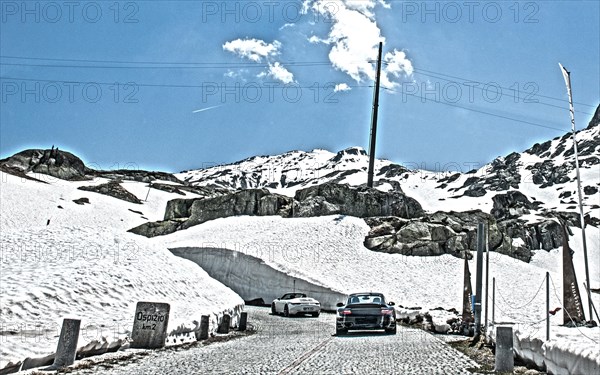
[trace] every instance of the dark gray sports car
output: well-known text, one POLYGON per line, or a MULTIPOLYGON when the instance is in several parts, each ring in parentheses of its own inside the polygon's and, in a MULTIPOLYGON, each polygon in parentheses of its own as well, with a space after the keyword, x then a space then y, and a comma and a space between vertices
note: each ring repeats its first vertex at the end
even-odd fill
POLYGON ((394 302, 386 302, 382 293, 358 293, 350 294, 346 304, 340 302, 336 305, 338 306, 336 321, 336 335, 341 335, 345 334, 350 330, 385 330, 385 333, 396 334, 396 316, 394 307, 394 302))

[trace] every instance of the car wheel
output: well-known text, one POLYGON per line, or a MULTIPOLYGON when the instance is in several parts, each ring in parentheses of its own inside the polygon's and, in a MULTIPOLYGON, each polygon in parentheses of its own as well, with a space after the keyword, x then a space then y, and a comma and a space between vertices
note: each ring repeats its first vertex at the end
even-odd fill
POLYGON ((340 328, 336 326, 336 336, 341 336, 347 334, 348 330, 346 329, 340 328))
POLYGON ((319 317, 320 313, 318 312, 313 312, 315 313, 311 313, 312 317, 319 317))
POLYGON ((290 317, 288 306, 289 305, 285 305, 284 310, 284 316, 286 317, 290 317))
POLYGON ((390 329, 386 329, 385 331, 388 335, 389 334, 395 335, 397 332, 397 326, 394 326, 394 327, 390 329))
POLYGON ((277 315, 277 313, 275 303, 272 303, 271 307, 271 311, 272 315, 277 315))

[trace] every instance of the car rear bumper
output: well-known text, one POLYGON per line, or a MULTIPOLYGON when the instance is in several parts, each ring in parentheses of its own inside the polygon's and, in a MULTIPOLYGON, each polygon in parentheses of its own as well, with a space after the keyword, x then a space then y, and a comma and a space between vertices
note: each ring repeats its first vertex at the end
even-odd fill
POLYGON ((320 311, 320 306, 314 305, 288 305, 289 313, 292 314, 296 314, 305 313, 303 314, 319 313, 320 311))
POLYGON ((390 316, 369 316, 365 317, 338 317, 336 320, 337 329, 356 330, 383 329, 391 329, 395 327, 396 323, 394 318, 390 316))

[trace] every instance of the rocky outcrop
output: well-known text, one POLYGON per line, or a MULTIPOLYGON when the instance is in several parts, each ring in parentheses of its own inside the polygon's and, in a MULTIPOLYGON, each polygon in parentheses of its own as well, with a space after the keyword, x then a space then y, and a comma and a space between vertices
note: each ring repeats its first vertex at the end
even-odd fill
POLYGON ((174 182, 183 185, 182 181, 178 179, 172 174, 164 172, 148 171, 137 169, 121 169, 117 170, 106 171, 98 170, 89 170, 89 174, 95 177, 99 177, 114 180, 122 180, 142 182, 150 182, 158 180, 174 182))
POLYGON ((525 167, 525 169, 530 170, 532 182, 542 188, 548 187, 557 184, 561 184, 570 181, 568 173, 575 167, 568 163, 557 165, 554 164, 553 160, 544 160, 543 162, 539 162, 525 167))
POLYGON ((129 232, 140 235, 150 238, 153 237, 165 235, 176 232, 178 230, 182 229, 182 225, 186 220, 165 220, 163 221, 153 222, 149 222, 141 225, 137 227, 130 229, 129 232))
POLYGON ((189 217, 183 225, 183 228, 188 228, 214 219, 241 215, 260 216, 276 215, 288 217, 291 210, 293 199, 288 197, 277 194, 271 194, 267 189, 249 189, 213 198, 201 199, 196 199, 189 207, 187 211, 189 217))
POLYGON ((170 234, 178 230, 186 229, 213 219, 242 215, 259 216, 278 215, 284 217, 291 217, 293 198, 271 193, 265 189, 250 189, 206 198, 184 199, 175 199, 168 202, 163 221, 146 223, 128 231, 148 237, 170 234))
POLYGON ((296 192, 295 199, 298 203, 298 209, 294 216, 304 217, 340 214, 358 217, 391 216, 406 218, 414 218, 425 214, 420 204, 415 200, 398 191, 384 192, 362 186, 354 187, 344 184, 327 183, 299 190, 296 192))
POLYGON ((210 187, 200 186, 183 185, 175 184, 170 184, 151 182, 149 185, 149 187, 159 190, 184 196, 186 195, 186 192, 192 193, 198 195, 202 197, 209 197, 228 193, 230 192, 224 189, 210 187))
POLYGON ((465 250, 476 250, 476 233, 478 222, 486 222, 489 232, 489 250, 502 252, 529 260, 527 254, 517 254, 518 249, 512 248, 512 241, 505 234, 492 216, 481 211, 477 210, 465 212, 439 212, 416 219, 409 220, 396 217, 387 217, 369 218, 365 220, 371 229, 364 242, 365 247, 375 251, 416 256, 431 256, 449 254, 463 258, 465 250))
POLYGON ((109 196, 129 202, 139 204, 143 203, 134 195, 121 186, 119 181, 110 181, 110 182, 103 184, 91 186, 84 186, 77 188, 80 190, 93 192, 109 196))
POLYGON ((424 212, 418 202, 398 191, 384 192, 375 189, 328 183, 319 186, 298 190, 294 198, 271 193, 266 189, 249 189, 205 198, 187 199, 175 199, 168 202, 165 212, 164 221, 156 223, 147 223, 132 229, 131 232, 147 236, 164 235, 181 229, 185 229, 214 219, 240 215, 261 216, 277 215, 283 217, 312 217, 337 214, 362 217, 394 215, 400 217, 411 218, 421 216, 424 212))
POLYGON ((26 173, 31 172, 43 174, 65 180, 73 181, 86 180, 86 172, 88 171, 81 159, 71 153, 64 151, 59 151, 58 148, 45 149, 47 150, 35 149, 25 150, 5 159, 0 160, 0 165, 9 173, 12 171, 20 173, 26 173))
POLYGON ((493 207, 490 213, 497 219, 502 219, 513 218, 528 214, 529 214, 531 209, 537 209, 541 203, 537 202, 532 203, 524 194, 517 190, 513 190, 502 194, 497 194, 492 198, 493 202, 493 207))
MULTIPOLYGON (((517 153, 512 153, 504 157, 496 158, 487 168, 484 175, 480 177, 476 176, 468 177, 462 187, 451 189, 448 191, 458 191, 465 188, 464 196, 477 197, 484 196, 489 191, 503 191, 511 188, 518 189, 521 178, 519 171, 519 162, 521 155, 517 153)), ((452 176, 455 180, 459 176, 452 176)))

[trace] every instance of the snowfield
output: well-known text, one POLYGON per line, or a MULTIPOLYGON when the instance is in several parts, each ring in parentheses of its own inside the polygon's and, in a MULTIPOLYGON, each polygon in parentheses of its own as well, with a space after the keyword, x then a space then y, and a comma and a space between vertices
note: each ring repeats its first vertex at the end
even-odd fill
MULTIPOLYGON (((166 302, 171 304, 169 333, 182 326, 192 330, 202 315, 211 315, 211 329, 215 329, 218 316, 227 313, 234 315, 234 323, 243 306, 243 300, 228 288, 210 277, 195 264, 172 255, 167 249, 154 244, 143 237, 127 233, 127 229, 145 222, 141 215, 130 210, 140 211, 152 221, 162 218, 166 202, 174 195, 153 189, 144 205, 134 204, 91 192, 76 190, 78 186, 103 183, 107 181, 68 182, 45 176, 34 176, 50 183, 44 184, 1 173, 1 190, 1 291, 2 301, 0 319, 2 335, 2 356, 0 366, 29 357, 43 356, 55 352, 63 317, 82 319, 79 347, 95 340, 112 342, 131 333, 136 302, 141 301, 166 302), (91 204, 77 205, 71 200, 88 197, 91 204)), ((125 182, 124 186, 143 200, 148 190, 145 183, 125 182)))

